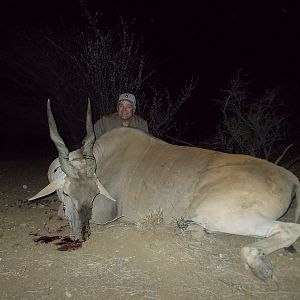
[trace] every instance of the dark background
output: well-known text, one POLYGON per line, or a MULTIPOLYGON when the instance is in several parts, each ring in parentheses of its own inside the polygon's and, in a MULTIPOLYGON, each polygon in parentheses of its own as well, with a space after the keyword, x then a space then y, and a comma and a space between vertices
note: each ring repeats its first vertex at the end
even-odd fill
MULTIPOLYGON (((299 11, 297 2, 277 1, 200 1, 118 1, 87 1, 86 4, 91 13, 99 12, 101 24, 109 26, 119 23, 121 17, 128 19, 136 18, 132 29, 139 35, 143 37, 145 54, 151 58, 160 77, 165 85, 175 89, 188 78, 195 76, 200 79, 193 98, 185 103, 177 117, 184 124, 189 123, 187 141, 204 140, 215 133, 220 119, 220 113, 214 99, 220 96, 220 90, 228 87, 230 77, 241 66, 253 78, 253 85, 255 89, 279 88, 281 96, 288 108, 292 135, 296 143, 300 140, 299 133, 300 124, 298 114, 299 98, 300 36, 299 11)), ((21 90, 6 76, 8 71, 0 67, 0 115, 1 151, 24 151, 33 147, 52 147, 47 130, 46 105, 36 105, 35 101, 30 102, 30 91, 21 90), (26 93, 26 110, 22 102, 26 93)), ((0 3, 1 49, 6 50, 7 41, 16 39, 10 28, 17 25, 32 30, 46 24, 59 30, 60 22, 71 25, 83 23, 79 4, 77 0, 11 1, 0 3)))

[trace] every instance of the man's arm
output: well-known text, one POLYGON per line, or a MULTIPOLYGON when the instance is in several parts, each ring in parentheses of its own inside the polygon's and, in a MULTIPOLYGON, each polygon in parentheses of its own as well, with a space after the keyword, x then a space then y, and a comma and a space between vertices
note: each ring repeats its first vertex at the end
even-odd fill
POLYGON ((143 122, 144 120, 143 125, 142 131, 143 130, 148 133, 149 133, 148 125, 146 121, 144 119, 143 122))
POLYGON ((142 118, 136 115, 134 117, 134 123, 132 127, 134 127, 142 130, 147 133, 149 133, 148 126, 147 122, 142 118))

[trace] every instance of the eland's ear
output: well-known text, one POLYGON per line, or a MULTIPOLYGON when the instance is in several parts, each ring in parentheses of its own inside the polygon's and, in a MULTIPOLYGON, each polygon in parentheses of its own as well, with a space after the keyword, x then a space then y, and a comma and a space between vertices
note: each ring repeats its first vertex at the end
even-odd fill
POLYGON ((117 200, 113 198, 110 194, 105 188, 99 180, 98 177, 96 182, 100 192, 100 194, 104 195, 106 197, 111 200, 115 202, 117 202, 117 200))
POLYGON ((60 188, 64 185, 65 180, 64 178, 62 179, 58 179, 53 181, 38 193, 34 196, 28 199, 30 201, 36 200, 37 199, 48 195, 54 192, 60 188))

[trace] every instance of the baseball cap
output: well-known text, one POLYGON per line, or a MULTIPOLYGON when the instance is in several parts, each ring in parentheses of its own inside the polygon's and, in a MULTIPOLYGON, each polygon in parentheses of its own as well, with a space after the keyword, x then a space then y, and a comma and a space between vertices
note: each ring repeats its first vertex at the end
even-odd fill
POLYGON ((125 101, 123 100, 130 102, 135 108, 136 104, 136 99, 134 95, 129 93, 124 93, 120 95, 119 98, 118 102, 123 101, 125 101))

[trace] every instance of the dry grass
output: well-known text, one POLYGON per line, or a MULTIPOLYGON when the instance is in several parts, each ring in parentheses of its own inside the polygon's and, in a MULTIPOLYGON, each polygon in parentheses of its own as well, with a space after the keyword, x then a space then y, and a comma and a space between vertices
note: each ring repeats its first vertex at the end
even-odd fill
POLYGON ((148 214, 141 218, 139 222, 136 223, 136 226, 139 231, 143 231, 151 229, 155 229, 156 227, 161 225, 164 224, 164 220, 163 213, 162 209, 157 209, 155 210, 150 210, 148 214))

